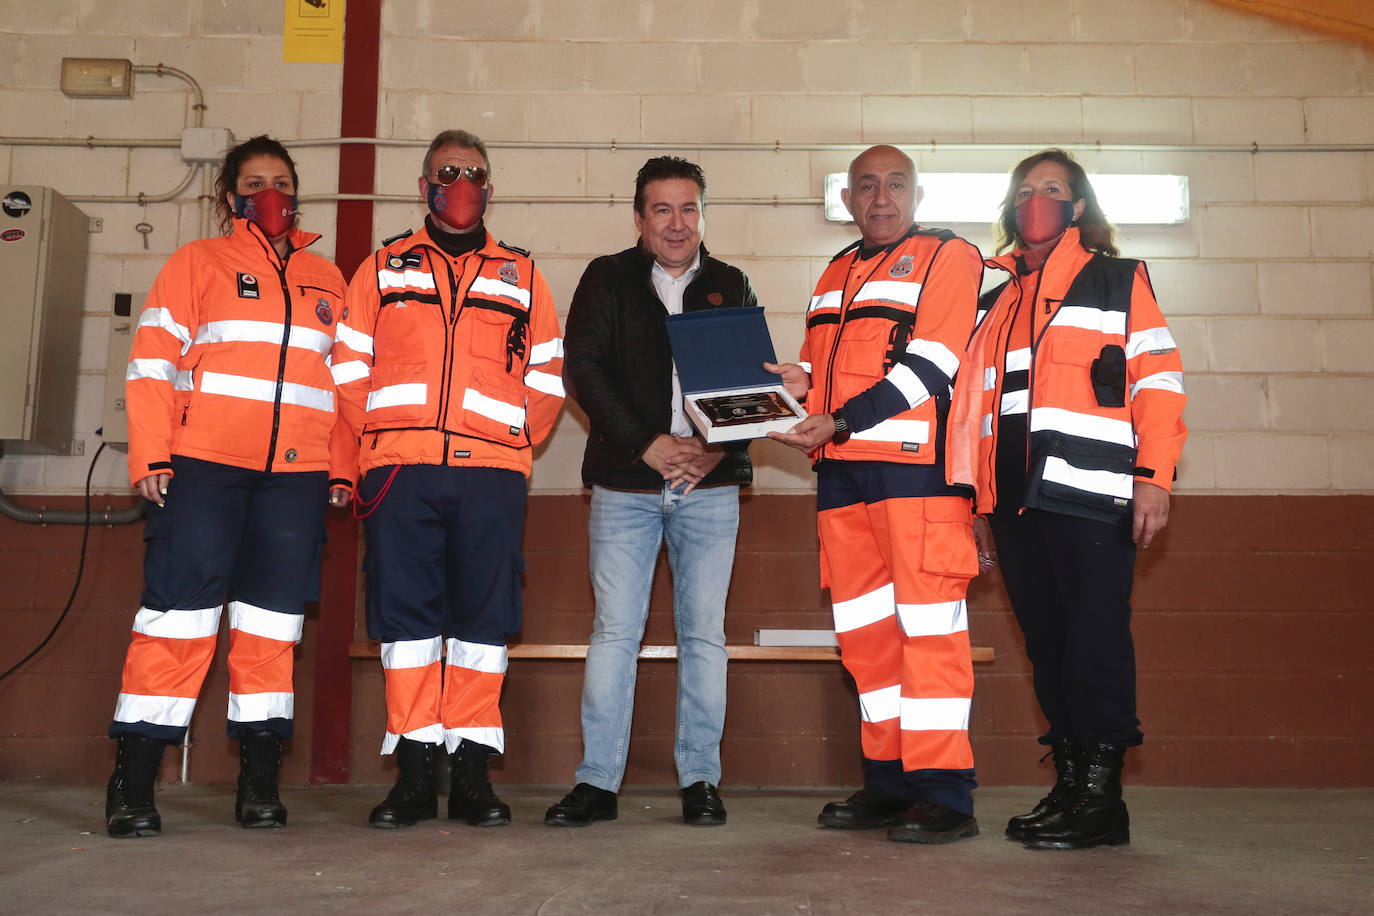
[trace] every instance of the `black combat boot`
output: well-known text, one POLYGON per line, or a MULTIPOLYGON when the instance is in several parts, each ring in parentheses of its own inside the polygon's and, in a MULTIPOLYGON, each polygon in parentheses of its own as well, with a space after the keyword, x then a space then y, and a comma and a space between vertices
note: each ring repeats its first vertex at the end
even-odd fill
POLYGON ((240 767, 235 805, 235 818, 244 828, 269 827, 285 827, 288 813, 279 798, 277 782, 282 750, 279 740, 273 733, 264 730, 242 736, 240 740, 240 767))
POLYGON ((401 737, 395 751, 398 770, 397 781, 383 802, 373 809, 369 819, 371 826, 379 828, 395 828, 413 825, 420 820, 437 817, 437 800, 435 792, 434 756, 437 746, 401 737))
POLYGON ((163 741, 134 734, 118 734, 115 768, 107 786, 106 813, 108 834, 115 838, 160 836, 161 818, 154 805, 154 787, 166 745, 163 741))
POLYGON ((1077 739, 1070 737, 1055 740, 1050 746, 1057 777, 1056 782, 1048 794, 1039 801, 1030 812, 1010 818, 1005 833, 1007 839, 1022 840, 1028 826, 1061 809, 1077 792, 1081 778, 1081 746, 1077 739))
POLYGON ((1128 810, 1122 798, 1121 773, 1126 746, 1092 742, 1083 746, 1081 785, 1077 793, 1060 809, 1025 828, 1023 842, 1028 848, 1051 849, 1067 849, 1088 848, 1103 845, 1122 845, 1130 843, 1128 810))
POLYGON ((894 796, 874 786, 866 786, 844 800, 826 804, 817 820, 821 826, 843 829, 872 829, 900 825, 903 821, 903 814, 912 804, 911 800, 894 796))
POLYGON ((484 745, 464 740, 450 756, 450 794, 448 802, 448 817, 475 826, 499 826, 511 823, 511 809, 496 795, 488 776, 488 759, 493 750, 484 745))

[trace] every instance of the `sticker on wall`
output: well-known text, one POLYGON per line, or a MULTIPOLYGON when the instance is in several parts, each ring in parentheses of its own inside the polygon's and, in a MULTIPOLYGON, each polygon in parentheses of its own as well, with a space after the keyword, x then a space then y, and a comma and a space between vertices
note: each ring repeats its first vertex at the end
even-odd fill
POLYGON ((345 0, 284 0, 283 62, 342 63, 345 0))
POLYGON ((11 242, 18 241, 24 238, 26 234, 24 230, 20 229, 7 229, 0 233, 0 241, 7 242, 11 242))
POLYGON ((6 195, 0 202, 0 207, 4 213, 13 218, 21 218, 28 214, 32 208, 31 198, 25 193, 21 191, 13 191, 6 195))

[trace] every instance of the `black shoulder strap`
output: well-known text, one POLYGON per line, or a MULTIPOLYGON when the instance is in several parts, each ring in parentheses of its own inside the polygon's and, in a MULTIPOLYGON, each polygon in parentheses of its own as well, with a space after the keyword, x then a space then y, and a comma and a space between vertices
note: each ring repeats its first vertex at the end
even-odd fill
POLYGON ((1065 296, 1065 303, 1090 302, 1101 308, 1124 313, 1129 313, 1134 274, 1140 261, 1132 259, 1110 257, 1096 251, 1074 280, 1065 296))
POLYGON ((831 262, 836 260, 854 250, 860 246, 862 239, 859 239, 850 244, 837 253, 831 258, 831 262))
POLYGON ((957 234, 951 230, 947 229, 927 227, 921 227, 914 230, 911 235, 919 235, 932 236, 938 239, 942 242, 946 242, 957 237, 957 234))
POLYGON ((530 251, 510 244, 503 241, 498 241, 497 244, 501 247, 527 258, 531 257, 530 251))
POLYGON ((402 239, 414 234, 413 230, 407 229, 399 233, 388 238, 382 240, 381 247, 385 248, 402 239))

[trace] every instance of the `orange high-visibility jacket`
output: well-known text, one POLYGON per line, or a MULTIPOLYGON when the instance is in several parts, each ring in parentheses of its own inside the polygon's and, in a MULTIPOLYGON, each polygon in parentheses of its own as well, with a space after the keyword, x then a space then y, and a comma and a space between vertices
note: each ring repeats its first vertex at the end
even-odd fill
POLYGON ((563 399, 562 368, 563 345, 551 292, 527 252, 496 242, 489 234, 479 249, 451 258, 422 230, 389 242, 360 266, 349 285, 334 351, 333 374, 339 389, 341 416, 361 441, 358 468, 363 473, 374 467, 401 464, 427 464, 505 468, 530 475, 533 448, 549 434, 563 399))
POLYGON ((945 230, 913 229, 910 234, 878 255, 862 261, 853 245, 835 257, 821 276, 808 309, 806 331, 799 362, 810 373, 811 383, 805 406, 809 413, 828 413, 840 408, 864 416, 845 443, 828 442, 812 455, 814 459, 871 460, 915 464, 934 464, 938 424, 943 416, 937 405, 946 405, 963 350, 974 325, 982 257, 973 245, 945 230))
MULTIPOLYGON (((1023 282, 1038 282, 1032 301, 1028 404, 1028 482, 1024 506, 1110 520, 1129 510, 1135 480, 1144 480, 1169 490, 1187 433, 1181 417, 1186 400, 1180 355, 1154 296, 1143 262, 1105 257, 1082 248, 1077 228, 1070 228, 1051 253, 1039 273, 1018 277, 1013 253, 986 261, 988 267, 1009 271, 1012 279, 983 298, 994 300, 969 344, 950 419, 947 475, 951 482, 973 484, 977 491, 976 512, 990 513, 997 502, 994 472, 1009 332, 1023 282)), ((1023 494, 1003 494, 1004 498, 1021 499, 1023 494)))
POLYGON ((130 480, 134 483, 155 473, 171 473, 170 457, 174 454, 247 469, 282 472, 331 471, 331 435, 335 425, 335 393, 328 362, 345 289, 341 273, 330 261, 303 250, 320 236, 294 229, 290 235, 292 250, 284 266, 257 225, 235 218, 230 236, 194 241, 178 249, 160 271, 147 298, 132 344, 126 377, 130 480))

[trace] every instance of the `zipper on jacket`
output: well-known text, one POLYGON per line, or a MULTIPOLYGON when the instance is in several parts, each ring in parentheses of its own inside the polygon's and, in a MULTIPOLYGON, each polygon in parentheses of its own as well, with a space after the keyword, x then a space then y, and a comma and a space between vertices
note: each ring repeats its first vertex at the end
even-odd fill
POLYGON ((318 286, 303 284, 297 284, 300 290, 302 296, 306 295, 306 290, 313 290, 332 295, 332 291, 318 286))
POLYGON ((292 326, 291 321, 292 315, 291 298, 287 281, 285 263, 278 271, 280 284, 284 302, 284 311, 283 334, 280 349, 277 379, 274 394, 272 427, 266 466, 264 470, 268 473, 272 471, 279 433, 282 394, 292 326))

